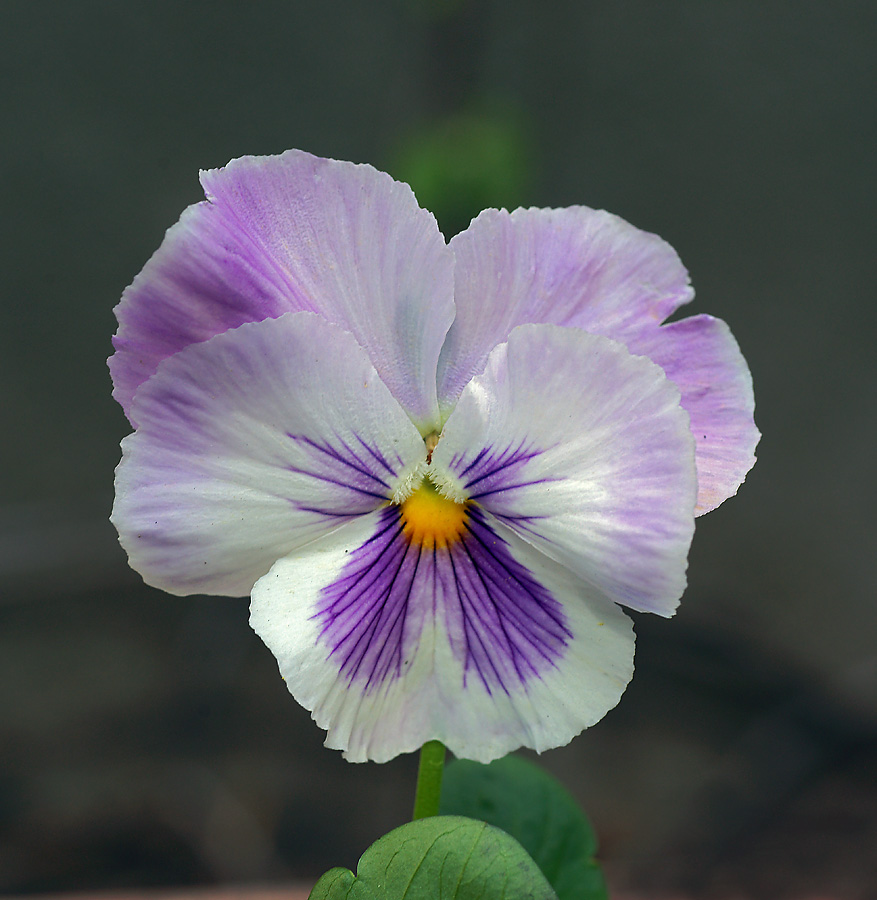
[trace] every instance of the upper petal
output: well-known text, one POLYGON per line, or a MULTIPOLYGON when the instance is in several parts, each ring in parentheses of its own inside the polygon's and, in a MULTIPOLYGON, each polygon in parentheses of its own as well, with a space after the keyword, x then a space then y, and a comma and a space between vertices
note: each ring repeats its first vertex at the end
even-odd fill
POLYGON ((149 583, 175 594, 203 593, 245 595, 278 558, 356 517, 382 507, 423 463, 426 448, 417 430, 388 391, 362 349, 349 334, 309 313, 293 313, 258 323, 250 323, 187 348, 162 363, 155 374, 136 394, 133 409, 140 426, 122 442, 124 456, 117 470, 113 520, 132 565, 149 583))
POLYGON ((688 550, 694 529, 693 513, 697 488, 693 440, 678 390, 658 366, 644 357, 631 355, 622 344, 577 329, 533 325, 519 327, 491 353, 485 371, 468 384, 445 426, 431 460, 436 479, 451 492, 481 505, 528 541, 614 601, 639 610, 671 615, 684 589, 688 550))
POLYGON ((662 327, 664 319, 693 297, 687 272, 672 247, 656 235, 643 232, 616 216, 582 207, 554 210, 486 211, 450 243, 456 258, 456 316, 439 361, 439 398, 446 415, 469 378, 481 371, 492 348, 521 323, 547 323, 576 327, 623 342, 633 353, 646 355, 660 365, 681 391, 683 404, 690 414, 696 442, 699 485, 697 514, 709 511, 734 494, 754 462, 753 452, 758 434, 753 421, 754 403, 749 369, 728 327, 716 320, 701 316, 662 327))
POLYGON ((623 341, 626 334, 647 322, 658 324, 693 297, 688 275, 673 248, 657 236, 641 231, 615 215, 583 207, 561 209, 485 210, 449 244, 456 259, 455 280, 456 317, 448 334, 439 364, 439 398, 444 409, 450 408, 472 376, 481 371, 492 348, 505 340, 515 326, 527 323, 546 323, 578 327, 623 341))
POLYGON ((322 159, 296 150, 277 156, 240 158, 219 169, 201 173, 207 200, 188 208, 128 290, 116 310, 119 326, 111 365, 116 397, 132 420, 131 399, 138 386, 153 374, 162 358, 246 322, 259 321, 290 311, 312 311, 353 333, 388 387, 419 427, 428 431, 436 419, 435 373, 440 347, 453 316, 453 258, 431 214, 419 207, 410 188, 369 166, 322 159))
POLYGON ((761 436, 754 422, 754 400, 751 375, 737 343, 725 322, 707 315, 699 315, 668 324, 658 328, 645 328, 628 338, 627 344, 631 352, 647 356, 663 368, 667 376, 680 388, 682 405, 688 412, 695 441, 698 479, 697 515, 709 512, 735 493, 755 461, 754 450, 761 436))

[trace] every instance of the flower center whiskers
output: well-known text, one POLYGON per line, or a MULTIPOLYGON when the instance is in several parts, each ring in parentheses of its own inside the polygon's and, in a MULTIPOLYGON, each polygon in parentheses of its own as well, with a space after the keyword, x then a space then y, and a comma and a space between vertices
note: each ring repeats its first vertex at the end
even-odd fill
POLYGON ((444 548, 460 539, 465 529, 468 516, 468 503, 457 502, 442 495, 431 481, 427 478, 400 504, 403 527, 403 532, 410 541, 422 545, 425 549, 444 548))

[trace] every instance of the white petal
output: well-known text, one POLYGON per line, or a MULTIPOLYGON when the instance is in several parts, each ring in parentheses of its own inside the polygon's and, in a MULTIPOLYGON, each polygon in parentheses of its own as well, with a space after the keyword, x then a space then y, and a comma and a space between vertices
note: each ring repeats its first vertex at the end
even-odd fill
POLYGON ((135 395, 133 411, 141 427, 123 441, 123 459, 118 468, 113 519, 132 566, 150 583, 174 594, 203 593, 245 595, 279 557, 357 516, 384 505, 424 462, 423 439, 376 373, 365 352, 349 334, 310 313, 293 313, 245 325, 189 347, 163 362, 156 373, 135 395))
POLYGON ((633 608, 671 616, 684 589, 688 551, 694 528, 693 514, 697 487, 693 440, 678 389, 666 377, 661 368, 644 357, 634 357, 619 343, 575 329, 549 325, 520 326, 490 356, 484 373, 470 381, 445 426, 432 458, 432 470, 451 495, 471 498, 515 529, 520 535, 613 600, 633 608))
POLYGON ((290 691, 328 733, 326 743, 353 761, 384 761, 419 748, 426 740, 440 739, 455 755, 487 762, 523 745, 540 751, 565 744, 615 706, 631 676, 634 641, 629 621, 618 608, 493 519, 476 513, 464 538, 446 549, 426 551, 408 542, 401 532, 396 507, 365 516, 278 562, 252 591, 251 624, 274 653, 290 691))

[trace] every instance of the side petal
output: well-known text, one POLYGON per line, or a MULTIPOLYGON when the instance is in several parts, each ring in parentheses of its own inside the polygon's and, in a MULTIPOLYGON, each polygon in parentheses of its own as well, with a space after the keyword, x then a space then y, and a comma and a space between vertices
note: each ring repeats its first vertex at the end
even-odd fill
POLYGON ((443 549, 423 547, 405 538, 397 507, 390 507, 358 520, 277 562, 252 591, 251 624, 278 659, 280 670, 292 694, 328 733, 326 743, 353 761, 384 761, 419 748, 426 740, 439 739, 457 756, 487 762, 524 745, 539 751, 565 744, 615 705, 631 677, 634 641, 630 623, 619 609, 487 515, 475 510, 463 539, 443 549))
POLYGON ((435 373, 440 347, 453 316, 453 255, 445 244, 432 215, 419 207, 409 187, 368 166, 322 159, 296 150, 276 157, 241 157, 222 168, 201 173, 207 201, 189 208, 124 295, 116 311, 120 326, 114 341, 116 352, 110 363, 117 398, 131 419, 131 399, 138 386, 153 374, 161 360, 188 346, 240 325, 294 311, 312 311, 353 333, 392 393, 417 424, 427 432, 436 421, 435 373))
POLYGON ((447 412, 470 379, 481 371, 492 348, 506 340, 513 328, 524 323, 546 323, 577 327, 622 341, 631 330, 638 330, 644 321, 658 324, 693 297, 688 274, 672 247, 656 235, 641 231, 615 215, 583 207, 561 209, 486 210, 449 243, 456 259, 455 282, 456 317, 448 334, 439 364, 439 395, 442 408, 447 412))
POLYGON ((470 382, 446 424, 432 456, 433 479, 457 499, 467 498, 493 514, 550 558, 562 564, 609 599, 638 610, 671 616, 686 585, 687 555, 694 528, 693 514, 697 487, 693 441, 686 412, 680 405, 680 393, 660 368, 645 357, 631 355, 622 344, 576 329, 545 325, 519 326, 489 357, 485 371, 470 382))
POLYGON ((424 464, 424 440, 385 387, 365 353, 350 335, 310 313, 290 313, 279 318, 245 325, 183 350, 162 363, 155 374, 137 393, 132 410, 141 426, 122 442, 123 458, 117 470, 113 520, 132 565, 147 582, 175 594, 206 593, 244 596, 277 559, 357 516, 379 508, 424 464))
POLYGON ((629 338, 627 344, 632 353, 645 355, 662 367, 667 375, 680 389, 682 406, 688 411, 695 441, 698 483, 697 516, 709 512, 735 493, 755 461, 754 451, 761 436, 754 421, 754 397, 750 372, 736 341, 724 321, 705 315, 698 315, 656 328, 644 329, 629 338))

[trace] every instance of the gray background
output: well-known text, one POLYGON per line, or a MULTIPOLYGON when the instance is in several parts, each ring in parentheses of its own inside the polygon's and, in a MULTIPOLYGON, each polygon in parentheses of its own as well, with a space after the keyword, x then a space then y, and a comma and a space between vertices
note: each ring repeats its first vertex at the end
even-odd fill
MULTIPOLYGON (((407 174, 412 144, 430 140, 460 111, 500 127, 520 152, 488 194, 490 203, 604 207, 670 240, 690 269, 698 295, 691 313, 708 312, 729 321, 754 371, 761 440, 758 464, 737 497, 699 523, 690 561, 690 586, 678 616, 669 622, 638 618, 638 673, 618 709, 570 745, 543 757, 591 812, 614 883, 777 897, 824 890, 861 898, 877 880, 877 605, 875 601, 875 308, 874 295, 875 5, 870 2, 498 2, 165 2, 6 0, 0 4, 2 325, 0 336, 0 890, 14 892, 311 878, 332 864, 353 865, 364 846, 408 816, 415 760, 354 767, 321 746, 321 734, 287 694, 271 656, 247 627, 246 600, 162 597, 130 571, 107 518, 124 419, 111 400, 106 368, 115 302, 186 205, 200 198, 196 172, 242 154, 298 148, 407 174)), ((436 210, 449 232, 462 212, 436 210)))

